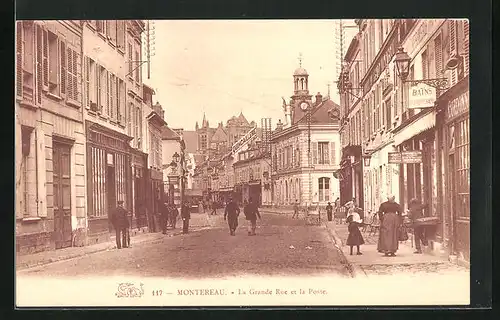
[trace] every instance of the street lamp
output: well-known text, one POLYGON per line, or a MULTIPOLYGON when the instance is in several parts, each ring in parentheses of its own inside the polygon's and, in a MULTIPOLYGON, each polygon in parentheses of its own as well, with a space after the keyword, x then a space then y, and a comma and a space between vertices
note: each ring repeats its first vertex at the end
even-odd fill
POLYGON ((173 160, 176 164, 179 163, 180 159, 180 156, 176 151, 173 156, 173 160))
POLYGON ((445 89, 448 84, 448 78, 435 78, 416 80, 411 79, 407 80, 408 74, 409 76, 409 71, 411 59, 408 54, 404 50, 401 46, 395 56, 395 60, 396 68, 398 75, 404 83, 418 84, 423 83, 429 86, 433 87, 437 89, 445 89))
POLYGON ((370 166, 371 156, 372 155, 366 154, 364 156, 363 154, 363 159, 364 165, 365 167, 369 167, 370 166))

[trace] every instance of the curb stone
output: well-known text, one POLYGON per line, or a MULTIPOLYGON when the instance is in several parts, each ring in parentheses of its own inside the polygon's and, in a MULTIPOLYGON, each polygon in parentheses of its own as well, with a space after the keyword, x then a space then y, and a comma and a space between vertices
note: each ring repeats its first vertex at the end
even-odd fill
POLYGON ((366 276, 366 274, 362 268, 362 267, 351 264, 349 260, 344 253, 342 249, 343 243, 342 239, 339 237, 335 229, 331 228, 330 229, 325 221, 324 225, 328 233, 332 239, 333 241, 335 246, 339 252, 341 257, 341 262, 344 266, 345 265, 351 276, 353 278, 357 277, 361 275, 366 276))

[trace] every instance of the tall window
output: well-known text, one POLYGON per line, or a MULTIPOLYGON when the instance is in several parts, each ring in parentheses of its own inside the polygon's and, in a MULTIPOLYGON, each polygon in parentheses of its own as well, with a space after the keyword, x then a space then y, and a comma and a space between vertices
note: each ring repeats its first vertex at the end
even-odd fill
POLYGON ((329 158, 329 143, 327 142, 319 142, 317 143, 318 147, 317 153, 318 153, 317 157, 318 161, 318 164, 328 164, 330 163, 329 158))
POLYGON ((456 165, 456 187, 457 192, 456 205, 458 216, 460 218, 470 218, 470 160, 470 156, 469 118, 467 118, 455 124, 455 143, 456 165))
POLYGON ((429 76, 429 66, 430 62, 428 58, 428 53, 426 49, 422 54, 421 56, 422 60, 422 74, 424 79, 427 79, 429 76))
POLYGON ((329 195, 330 193, 330 178, 323 177, 318 179, 319 186, 318 190, 319 190, 318 194, 320 203, 321 202, 324 201, 330 201, 329 195))

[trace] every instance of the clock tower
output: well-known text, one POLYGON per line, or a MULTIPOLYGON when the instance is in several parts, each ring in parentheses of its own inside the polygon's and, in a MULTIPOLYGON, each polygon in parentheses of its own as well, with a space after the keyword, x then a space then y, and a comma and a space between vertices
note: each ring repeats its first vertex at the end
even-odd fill
POLYGON ((304 109, 305 103, 309 104, 309 108, 313 108, 312 99, 312 95, 309 94, 308 83, 308 78, 309 76, 307 72, 302 66, 302 56, 300 53, 299 60, 299 67, 295 70, 293 75, 294 89, 294 93, 291 97, 291 113, 292 123, 295 123, 295 119, 299 119, 306 113, 304 109))

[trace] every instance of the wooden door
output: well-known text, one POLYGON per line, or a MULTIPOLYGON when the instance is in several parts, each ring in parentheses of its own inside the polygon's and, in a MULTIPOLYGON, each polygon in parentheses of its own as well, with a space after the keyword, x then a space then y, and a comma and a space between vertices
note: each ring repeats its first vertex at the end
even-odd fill
MULTIPOLYGON (((106 181, 107 199, 108 209, 107 207, 108 217, 110 216, 110 215, 117 206, 116 197, 115 173, 115 167, 110 165, 107 166, 106 175, 106 181)), ((114 230, 114 228, 110 220, 108 218, 109 224, 109 230, 110 232, 114 230)))
POLYGON ((70 155, 70 146, 65 144, 53 143, 53 181, 54 203, 54 221, 55 243, 57 249, 68 247, 72 246, 71 210, 71 178, 70 155))

